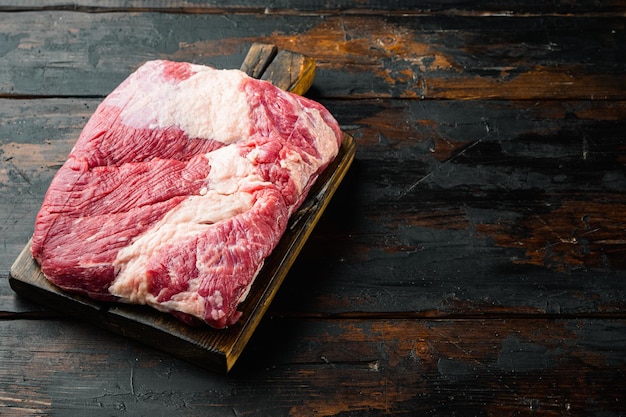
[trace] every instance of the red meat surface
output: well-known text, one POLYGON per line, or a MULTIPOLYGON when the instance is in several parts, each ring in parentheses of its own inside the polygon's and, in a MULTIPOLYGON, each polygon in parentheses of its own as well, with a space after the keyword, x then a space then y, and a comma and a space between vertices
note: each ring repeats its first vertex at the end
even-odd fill
POLYGON ((104 100, 87 123, 67 160, 52 181, 36 220, 31 249, 32 254, 49 280, 65 290, 82 293, 99 300, 146 304, 187 321, 197 318, 218 329, 233 324, 240 316, 237 307, 247 294, 266 257, 272 252, 285 230, 289 218, 303 201, 314 181, 336 155, 341 141, 340 128, 329 112, 318 103, 283 91, 264 81, 255 80, 236 70, 218 70, 204 66, 166 61, 150 61, 143 65, 104 100))

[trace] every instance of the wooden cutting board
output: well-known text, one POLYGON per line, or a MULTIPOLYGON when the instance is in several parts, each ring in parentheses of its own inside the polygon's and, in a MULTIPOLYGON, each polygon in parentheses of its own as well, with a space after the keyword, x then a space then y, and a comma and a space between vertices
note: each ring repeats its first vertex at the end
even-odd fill
MULTIPOLYGON (((345 175, 354 158, 355 146, 354 139, 345 133, 338 156, 320 176, 310 191, 306 200, 290 220, 287 230, 255 280, 247 298, 239 307, 243 314, 236 324, 226 329, 217 330, 207 326, 187 326, 172 316, 145 306, 97 302, 81 295, 67 293, 46 280, 30 253, 30 242, 22 251, 12 266, 9 277, 10 284, 14 291, 24 297, 48 307, 87 321, 213 371, 227 373, 233 366, 243 350, 293 263, 345 175)), ((255 44, 251 48, 242 66, 242 70, 254 77, 269 80, 281 88, 299 94, 306 92, 313 82, 315 65, 311 58, 288 51, 279 51, 272 45, 255 44)))

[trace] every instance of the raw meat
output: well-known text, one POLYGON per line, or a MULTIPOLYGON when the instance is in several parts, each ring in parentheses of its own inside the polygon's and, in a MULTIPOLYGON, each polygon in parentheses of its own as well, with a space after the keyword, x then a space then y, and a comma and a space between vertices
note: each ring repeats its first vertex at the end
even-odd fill
POLYGON ((266 82, 253 79, 236 70, 219 70, 204 66, 166 61, 151 61, 144 64, 105 99, 87 123, 70 155, 51 183, 36 221, 31 250, 46 277, 61 288, 102 300, 146 304, 190 322, 199 319, 218 329, 232 324, 241 316, 236 307, 245 298, 256 275, 284 232, 289 218, 300 205, 317 177, 337 154, 341 139, 340 127, 327 110, 317 103, 283 91, 266 82))

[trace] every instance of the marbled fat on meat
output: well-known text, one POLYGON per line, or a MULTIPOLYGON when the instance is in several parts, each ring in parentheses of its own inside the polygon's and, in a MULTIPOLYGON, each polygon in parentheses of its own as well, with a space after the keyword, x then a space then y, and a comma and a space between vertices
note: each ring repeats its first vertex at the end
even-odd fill
POLYGON ((283 91, 266 82, 255 80, 236 70, 218 70, 204 66, 166 61, 151 61, 144 64, 104 100, 87 123, 68 158, 51 183, 36 221, 31 250, 46 277, 62 289, 86 294, 94 299, 144 304, 171 313, 186 321, 199 319, 218 329, 232 324, 240 317, 236 307, 245 298, 256 275, 284 232, 289 218, 303 201, 315 180, 337 154, 341 139, 340 127, 327 110, 317 103, 283 91))

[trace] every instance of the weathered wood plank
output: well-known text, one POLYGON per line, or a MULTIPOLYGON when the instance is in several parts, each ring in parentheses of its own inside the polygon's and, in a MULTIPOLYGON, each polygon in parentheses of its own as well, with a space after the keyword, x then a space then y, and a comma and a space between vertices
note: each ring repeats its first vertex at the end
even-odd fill
POLYGON ((354 133, 359 145, 355 166, 292 271, 273 308, 281 311, 413 311, 429 314, 487 313, 508 312, 563 314, 590 312, 623 312, 626 289, 621 278, 626 268, 626 243, 622 234, 626 226, 625 161, 623 106, 618 105, 604 115, 571 102, 564 104, 448 102, 405 104, 386 108, 351 105, 344 115, 340 105, 332 110, 345 124, 354 124, 354 133), (356 114, 369 116, 356 120, 347 113, 359 108, 356 114), (307 299, 295 298, 297 293, 307 294, 307 299))
MULTIPOLYGON (((343 314, 347 312, 416 312, 421 315, 504 313, 555 314, 620 314, 625 312, 626 284, 620 277, 626 268, 625 218, 626 208, 624 167, 626 156, 623 133, 626 128, 626 102, 577 101, 536 103, 529 101, 475 101, 331 100, 323 102, 357 141, 357 154, 355 163, 282 286, 271 310, 296 314, 343 314)), ((77 136, 100 99, 51 99, 43 100, 0 100, 0 187, 5 198, 0 199, 0 277, 4 277, 31 235, 35 216, 51 178, 67 156, 77 136)), ((0 311, 29 311, 29 304, 16 304, 4 278, 0 283, 0 311)))
POLYGON ((339 13, 353 13, 378 14, 385 13, 418 15, 444 13, 463 15, 469 14, 484 15, 488 14, 501 15, 510 15, 591 14, 614 13, 620 16, 626 7, 622 1, 616 0, 598 2, 590 0, 571 2, 549 2, 486 0, 478 3, 465 0, 421 0, 417 2, 413 0, 397 0, 393 2, 374 0, 367 1, 343 0, 329 2, 325 0, 312 0, 296 2, 288 0, 261 1, 257 0, 241 0, 225 2, 217 0, 206 0, 202 2, 157 0, 86 0, 69 2, 61 0, 0 0, 0 11, 48 10, 54 8, 62 10, 78 10, 94 12, 111 11, 142 11, 147 9, 174 12, 197 13, 234 13, 238 12, 271 14, 276 13, 309 13, 313 12, 322 14, 339 13))
POLYGON ((463 411, 463 415, 536 416, 584 416, 619 415, 623 410, 626 397, 620 383, 626 371, 626 323, 622 320, 381 320, 361 321, 295 320, 275 319, 264 321, 232 373, 226 377, 207 372, 158 352, 79 323, 52 321, 0 321, 0 358, 0 401, 4 416, 23 415, 106 416, 122 413, 137 415, 221 416, 246 415, 334 416, 339 415, 367 416, 384 414, 403 415, 446 415, 463 411))
POLYGON ((238 68, 252 42, 274 43, 280 48, 311 56, 317 62, 317 76, 311 94, 320 97, 381 97, 459 99, 501 98, 512 99, 626 99, 626 34, 623 17, 572 17, 550 16, 520 18, 469 16, 410 16, 342 15, 334 16, 229 14, 103 13, 93 14, 62 11, 2 13, 0 19, 3 30, 1 51, 5 64, 0 69, 0 96, 104 96, 145 60, 162 58, 210 64, 225 68, 238 68))

